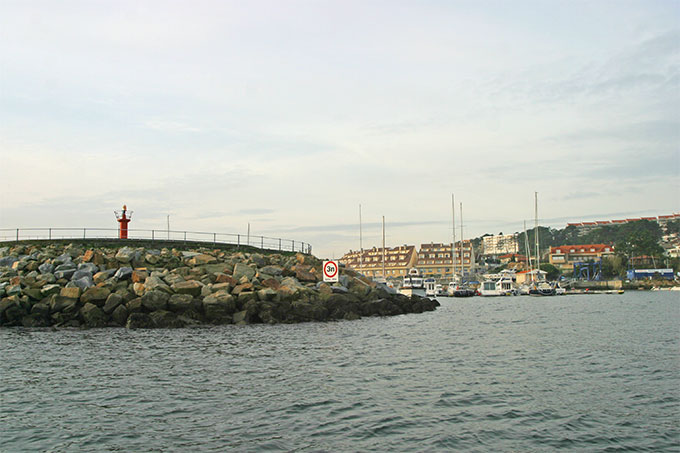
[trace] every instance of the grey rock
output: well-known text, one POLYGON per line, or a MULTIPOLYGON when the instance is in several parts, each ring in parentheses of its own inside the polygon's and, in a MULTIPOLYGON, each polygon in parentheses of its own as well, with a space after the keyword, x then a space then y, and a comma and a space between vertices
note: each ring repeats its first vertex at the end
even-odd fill
POLYGON ((134 270, 130 267, 122 267, 117 270, 113 276, 115 278, 118 280, 126 280, 131 278, 133 271, 134 270))
POLYGON ((148 291, 153 291, 155 290, 162 291, 168 294, 172 294, 173 292, 169 286, 160 278, 152 275, 152 276, 146 278, 144 284, 145 289, 148 291))
POLYGON ((155 290, 145 293, 142 297, 142 304, 148 311, 165 310, 167 307, 167 303, 169 299, 169 294, 162 291, 155 290))
POLYGON ((242 263, 236 263, 234 267, 233 274, 233 279, 239 280, 244 276, 250 281, 254 277, 256 273, 255 269, 249 266, 242 263))
POLYGON ((103 307, 103 311, 107 314, 111 314, 116 308, 124 302, 124 299, 122 295, 117 293, 111 293, 107 298, 103 307))
POLYGON ((121 326, 125 325, 129 314, 127 308, 123 305, 118 305, 111 315, 113 322, 121 326))
POLYGON ((149 328, 154 328, 155 326, 154 322, 150 315, 145 313, 138 312, 136 313, 131 313, 127 319, 126 328, 130 329, 149 328))
POLYGON ((105 326, 107 322, 107 318, 105 314, 102 309, 95 305, 91 303, 87 303, 81 308, 80 312, 83 318, 85 326, 90 327, 101 327, 105 326))
POLYGON ((65 253, 61 255, 54 259, 54 264, 57 265, 67 263, 72 263, 72 257, 68 254, 65 253))
POLYGON ((42 297, 46 297, 50 296, 54 294, 59 294, 61 290, 61 286, 57 284, 49 284, 42 287, 41 291, 42 297))
POLYGON ((55 267, 53 264, 45 262, 38 267, 39 272, 42 274, 51 274, 55 271, 55 267))
POLYGON ((133 261, 137 256, 137 251, 129 247, 124 247, 119 249, 114 258, 119 262, 124 263, 129 263, 133 261))
POLYGON ((91 280, 93 273, 88 270, 76 270, 71 277, 71 281, 76 280, 86 277, 89 277, 91 280))
POLYGON ((168 310, 175 312, 182 312, 194 308, 194 301, 193 297, 189 294, 175 294, 169 297, 168 304, 168 310))
POLYGON ((76 271, 76 269, 74 268, 69 268, 71 269, 56 270, 54 273, 55 278, 60 279, 64 278, 65 279, 69 280, 76 271))
POLYGON ((77 266, 77 270, 80 271, 87 271, 91 273, 92 275, 96 273, 100 270, 96 264, 89 262, 85 262, 87 263, 81 263, 77 266))
POLYGON ((283 272, 283 268, 279 266, 271 265, 270 266, 266 266, 259 269, 259 273, 268 275, 273 276, 281 276, 283 272))

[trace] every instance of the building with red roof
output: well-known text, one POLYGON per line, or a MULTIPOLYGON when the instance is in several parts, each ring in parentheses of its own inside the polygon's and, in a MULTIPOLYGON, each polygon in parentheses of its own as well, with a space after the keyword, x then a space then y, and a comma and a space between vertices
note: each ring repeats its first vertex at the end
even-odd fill
POLYGON ((599 261, 602 257, 614 255, 614 246, 609 244, 582 244, 580 245, 568 245, 551 247, 549 261, 553 265, 562 271, 573 271, 574 263, 578 262, 599 261))

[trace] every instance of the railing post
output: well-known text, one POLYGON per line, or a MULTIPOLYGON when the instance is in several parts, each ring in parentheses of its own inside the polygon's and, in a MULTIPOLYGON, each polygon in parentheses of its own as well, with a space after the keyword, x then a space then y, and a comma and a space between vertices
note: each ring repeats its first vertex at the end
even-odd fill
POLYGON ((296 241, 292 240, 292 250, 294 253, 295 249, 295 242, 296 241))
POLYGON ((240 247, 240 234, 237 234, 237 248, 240 247))
POLYGON ((279 251, 281 251, 281 238, 279 238, 279 251))
POLYGON ((19 239, 19 228, 17 228, 16 231, 16 240, 18 243, 19 239))
POLYGON ((216 233, 213 233, 213 240, 215 246, 216 243, 216 233))
POLYGON ((49 228, 49 239, 50 241, 52 237, 51 237, 52 235, 51 234, 52 230, 53 229, 49 228))
POLYGON ((185 230, 184 232, 184 242, 186 242, 186 234, 187 234, 185 230))
POLYGON ((263 249, 263 236, 261 236, 261 247, 259 248, 263 249))
POLYGON ((86 228, 83 228, 83 239, 87 238, 86 237, 86 228))
POLYGON ((155 239, 155 230, 152 229, 152 241, 156 240, 155 239))

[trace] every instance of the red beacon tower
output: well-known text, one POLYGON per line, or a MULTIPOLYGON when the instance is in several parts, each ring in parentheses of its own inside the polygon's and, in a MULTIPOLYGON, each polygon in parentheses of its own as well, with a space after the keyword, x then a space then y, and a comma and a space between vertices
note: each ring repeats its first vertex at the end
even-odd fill
POLYGON ((123 205, 123 209, 122 212, 114 211, 114 213, 119 223, 119 239, 128 239, 128 224, 131 220, 132 215, 133 211, 127 212, 126 205, 123 205))

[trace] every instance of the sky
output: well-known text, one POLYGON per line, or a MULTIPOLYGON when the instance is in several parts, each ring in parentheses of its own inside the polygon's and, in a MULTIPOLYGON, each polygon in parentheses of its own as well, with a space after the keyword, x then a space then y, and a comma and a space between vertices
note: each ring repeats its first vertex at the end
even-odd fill
POLYGON ((671 214, 680 211, 680 1, 379 1, 375 0, 301 1, 67 1, 0 0, 0 228, 57 227, 117 227, 113 211, 126 204, 134 213, 130 229, 166 229, 169 216, 171 230, 247 233, 309 242, 318 258, 337 258, 360 247, 359 206, 363 248, 381 247, 383 215, 387 247, 452 240, 451 195, 455 196, 457 237, 462 203, 464 237, 516 232, 534 223, 534 192, 538 193, 539 224, 562 229, 569 222, 671 214))

